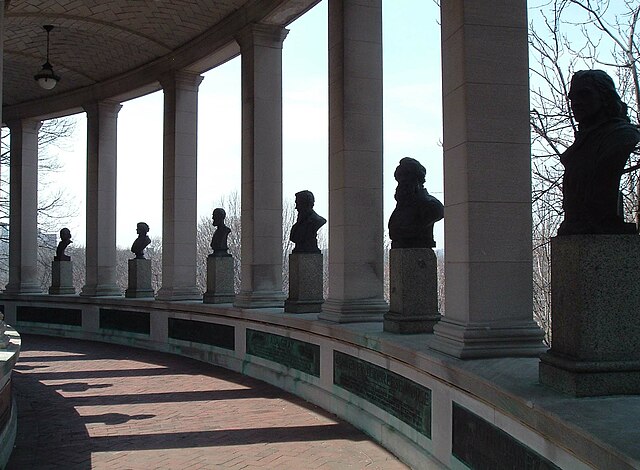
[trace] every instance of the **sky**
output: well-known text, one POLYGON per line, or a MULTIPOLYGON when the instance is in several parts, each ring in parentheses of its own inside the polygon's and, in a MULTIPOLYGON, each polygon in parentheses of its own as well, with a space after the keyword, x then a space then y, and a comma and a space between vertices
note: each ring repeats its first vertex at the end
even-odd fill
MULTIPOLYGON (((418 159, 427 169, 426 189, 443 202, 441 83, 439 9, 431 0, 383 0, 384 125, 384 209, 385 225, 395 205, 393 173, 400 159, 408 156, 418 159)), ((327 0, 323 1, 288 27, 290 31, 283 45, 283 198, 293 203, 296 192, 305 189, 312 191, 316 198, 315 211, 328 217, 328 141, 327 0)), ((143 220, 150 225, 150 236, 160 236, 162 220, 162 118, 163 96, 161 91, 125 102, 118 118, 117 246, 128 247, 136 237, 136 223, 143 220)), ((198 164, 198 217, 208 217, 224 196, 240 190, 241 126, 240 58, 237 58, 205 73, 199 89, 198 164)), ((76 245, 85 244, 86 158, 86 116, 78 113, 74 134, 69 145, 54 150, 64 167, 57 181, 66 191, 77 210, 77 216, 59 223, 70 228, 76 245)), ((436 223, 434 232, 438 248, 443 248, 443 221, 436 223)))

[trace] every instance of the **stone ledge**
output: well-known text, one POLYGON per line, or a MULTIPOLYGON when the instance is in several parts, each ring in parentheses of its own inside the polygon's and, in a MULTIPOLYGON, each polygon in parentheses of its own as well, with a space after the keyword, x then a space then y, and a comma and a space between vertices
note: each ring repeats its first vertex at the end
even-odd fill
MULTIPOLYGON (((83 308, 88 312, 99 307, 145 310, 151 313, 152 323, 171 317, 233 325, 240 329, 249 328, 264 330, 343 350, 381 366, 387 367, 417 382, 441 383, 449 390, 456 390, 475 402, 482 403, 496 414, 503 414, 523 428, 542 436, 559 449, 569 449, 584 462, 595 468, 630 469, 640 467, 640 429, 625 426, 631 420, 640 421, 640 402, 636 396, 583 399, 569 398, 537 383, 538 358, 500 358, 476 360, 461 360, 430 350, 434 334, 398 335, 382 332, 382 322, 339 324, 317 321, 318 314, 285 314, 281 308, 251 309, 247 310, 224 306, 205 305, 200 302, 164 302, 149 300, 38 296, 15 296, 1 295, 0 300, 10 321, 16 305, 38 305, 83 308)), ((41 333, 120 343, 161 350, 171 348, 166 341, 128 338, 125 334, 106 336, 90 331, 70 331, 42 326, 36 330, 41 333)), ((235 353, 209 347, 202 351, 203 360, 232 368, 242 366, 245 345, 237 342, 235 353)), ((273 369, 283 382, 275 385, 286 386, 287 369, 280 366, 273 369)), ((195 345, 180 352, 198 355, 200 348, 195 345)), ((292 376, 297 386, 289 391, 300 394, 300 377, 292 376)), ((331 411, 328 405, 335 402, 326 398, 316 402, 331 411)), ((350 421, 357 413, 342 409, 350 421)), ((322 352, 321 361, 327 361, 326 352, 322 352)), ((304 398, 314 401, 314 396, 304 398)))

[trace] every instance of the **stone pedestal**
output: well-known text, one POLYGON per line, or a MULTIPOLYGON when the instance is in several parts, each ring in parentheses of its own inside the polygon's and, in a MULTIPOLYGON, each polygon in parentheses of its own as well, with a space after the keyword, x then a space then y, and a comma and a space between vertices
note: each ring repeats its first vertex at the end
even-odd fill
POLYGON ((390 310, 384 317, 384 330, 389 332, 407 334, 433 332, 433 326, 440 320, 441 316, 438 311, 437 286, 437 259, 433 250, 429 248, 396 248, 389 251, 390 310))
POLYGON ((52 273, 52 283, 48 293, 51 295, 75 295, 76 291, 73 285, 73 265, 71 260, 60 261, 54 260, 51 265, 52 273))
POLYGON ((125 292, 125 297, 130 298, 145 298, 154 297, 154 292, 151 286, 151 260, 147 259, 128 259, 128 287, 125 292))
POLYGON ((539 375, 541 383, 574 396, 595 396, 619 394, 640 394, 640 288, 640 237, 636 235, 575 235, 552 238, 552 348, 541 356, 539 375))
POLYGON ((232 303, 235 297, 234 288, 234 261, 232 256, 217 257, 212 254, 207 257, 207 290, 203 297, 203 303, 232 303))
POLYGON ((289 255, 289 296, 285 303, 285 312, 292 313, 312 313, 321 312, 324 300, 323 295, 323 255, 320 253, 293 253, 289 255))

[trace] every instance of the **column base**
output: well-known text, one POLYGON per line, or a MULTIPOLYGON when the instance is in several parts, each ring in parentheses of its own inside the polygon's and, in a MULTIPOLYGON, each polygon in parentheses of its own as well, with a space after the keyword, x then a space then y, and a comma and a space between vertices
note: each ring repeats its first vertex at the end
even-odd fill
POLYGON ((25 282, 23 283, 10 283, 5 286, 4 293, 9 294, 21 295, 22 294, 43 294, 42 288, 38 283, 25 282))
POLYGON ((383 327, 384 331, 393 333, 404 334, 433 333, 434 325, 441 319, 442 315, 422 315, 408 316, 408 315, 389 312, 384 315, 384 320, 383 327))
POLYGON ((122 296, 122 291, 119 286, 112 284, 107 285, 92 285, 94 286, 87 285, 83 286, 79 296, 93 297, 122 296))
POLYGON ((196 286, 190 287, 183 286, 185 287, 161 287, 158 291, 156 295, 157 300, 171 301, 190 300, 202 300, 202 292, 196 286))
POLYGON ((640 361, 581 361, 555 355, 552 350, 540 356, 541 361, 539 365, 539 379, 541 384, 548 386, 565 394, 577 397, 616 395, 635 395, 640 394, 640 361))
POLYGON ((548 349, 542 342, 544 336, 543 332, 534 321, 513 322, 501 324, 491 323, 462 324, 451 321, 445 315, 434 327, 435 340, 431 345, 431 349, 462 359, 501 357, 537 357, 548 349))
POLYGON ((322 310, 318 317, 319 319, 337 323, 374 322, 378 322, 383 320, 383 315, 389 311, 389 306, 384 300, 380 299, 371 300, 367 299, 361 299, 348 301, 340 300, 326 299, 323 305, 322 310))
POLYGON ((264 291, 260 292, 241 292, 235 296, 234 306, 240 308, 283 308, 286 295, 281 291, 264 291))

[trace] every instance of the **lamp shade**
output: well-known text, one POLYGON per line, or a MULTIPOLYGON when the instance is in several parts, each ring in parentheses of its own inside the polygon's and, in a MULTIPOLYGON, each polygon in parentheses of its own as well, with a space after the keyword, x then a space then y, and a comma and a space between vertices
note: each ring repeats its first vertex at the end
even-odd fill
POLYGON ((38 82, 39 86, 46 90, 50 90, 54 88, 60 79, 60 77, 54 73, 51 64, 47 61, 42 67, 40 72, 34 76, 35 80, 38 82))

